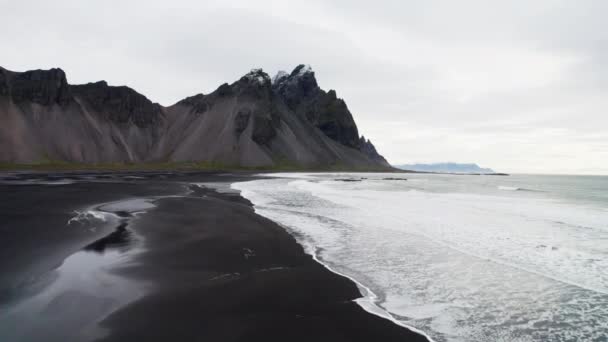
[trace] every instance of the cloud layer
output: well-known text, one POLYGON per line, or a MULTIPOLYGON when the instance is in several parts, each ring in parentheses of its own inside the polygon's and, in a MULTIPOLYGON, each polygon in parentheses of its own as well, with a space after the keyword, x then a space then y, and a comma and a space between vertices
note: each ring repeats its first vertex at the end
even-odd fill
POLYGON ((254 1, 54 1, 4 0, 0 2, 0 41, 3 51, 0 65, 13 70, 58 67, 65 69, 72 84, 106 79, 110 84, 130 86, 166 106, 194 93, 208 93, 222 83, 235 80, 254 66, 272 73, 304 62, 312 65, 322 88, 335 89, 346 100, 364 135, 369 136, 392 163, 453 161, 473 162, 505 172, 608 174, 608 36, 603 17, 608 11, 608 1, 591 1, 411 1, 254 1))

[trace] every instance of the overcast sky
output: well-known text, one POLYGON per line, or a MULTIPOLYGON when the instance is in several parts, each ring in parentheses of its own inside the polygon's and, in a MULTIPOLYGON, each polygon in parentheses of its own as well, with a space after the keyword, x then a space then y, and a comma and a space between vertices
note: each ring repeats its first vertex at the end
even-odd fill
POLYGON ((194 93, 209 93, 222 83, 234 81, 252 68, 260 67, 272 75, 278 70, 291 70, 299 63, 311 64, 322 89, 333 89, 346 101, 360 129, 392 163, 434 162, 472 162, 506 172, 608 174, 608 1, 463 1, 348 0, 322 1, 66 1, 0 0, 0 66, 13 70, 60 67, 66 71, 70 83, 84 83, 103 79, 114 85, 127 85, 166 106, 194 93))

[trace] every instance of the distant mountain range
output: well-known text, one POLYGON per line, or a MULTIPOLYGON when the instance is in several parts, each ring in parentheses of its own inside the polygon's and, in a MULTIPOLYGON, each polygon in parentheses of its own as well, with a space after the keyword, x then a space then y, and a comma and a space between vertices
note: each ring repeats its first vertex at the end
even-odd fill
POLYGON ((496 172, 489 168, 480 168, 477 164, 471 163, 459 163, 447 162, 445 163, 419 164, 411 164, 395 165, 395 167, 400 169, 413 171, 426 172, 454 173, 471 174, 493 174, 496 172))
POLYGON ((198 94, 184 99, 168 107, 155 103, 127 86, 110 86, 104 81, 79 85, 70 85, 62 69, 15 72, 0 68, 0 163, 42 163, 55 161, 85 163, 205 162, 220 166, 253 167, 331 168, 385 170, 390 169, 390 165, 376 150, 371 141, 360 136, 354 120, 345 102, 332 90, 326 92, 318 86, 314 73, 309 66, 299 65, 291 73, 280 72, 272 79, 260 69, 255 69, 230 84, 225 83, 209 94, 198 94))

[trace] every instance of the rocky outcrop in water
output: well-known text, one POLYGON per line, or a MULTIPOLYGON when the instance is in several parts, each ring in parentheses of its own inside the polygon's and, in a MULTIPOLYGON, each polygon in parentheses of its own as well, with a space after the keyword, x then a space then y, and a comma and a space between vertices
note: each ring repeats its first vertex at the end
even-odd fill
POLYGON ((223 84, 210 94, 196 94, 167 107, 154 103, 134 90, 124 86, 110 86, 103 81, 81 85, 69 85, 64 72, 59 69, 27 71, 21 73, 0 69, 0 161, 18 163, 38 163, 52 161, 91 163, 137 162, 208 162, 226 166, 319 168, 384 169, 390 166, 367 139, 360 138, 356 124, 344 101, 338 98, 335 91, 324 92, 318 85, 314 73, 309 66, 299 65, 290 73, 281 72, 273 78, 260 69, 254 69, 232 84, 223 84))

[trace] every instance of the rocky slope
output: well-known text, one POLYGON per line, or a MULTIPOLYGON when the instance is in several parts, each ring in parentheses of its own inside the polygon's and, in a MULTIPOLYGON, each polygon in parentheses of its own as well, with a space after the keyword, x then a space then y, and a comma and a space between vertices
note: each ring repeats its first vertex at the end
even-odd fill
POLYGON ((11 163, 42 163, 52 161, 61 161, 85 163, 150 162, 208 162, 223 166, 324 168, 337 167, 357 169, 386 169, 390 166, 369 141, 360 136, 354 120, 344 101, 338 98, 335 91, 324 92, 318 85, 314 73, 309 66, 299 65, 289 74, 282 71, 272 79, 260 69, 255 69, 232 84, 224 84, 212 93, 194 95, 166 108, 127 87, 110 86, 103 81, 81 85, 69 85, 64 72, 60 69, 13 72, 0 67, 0 161, 11 163))

